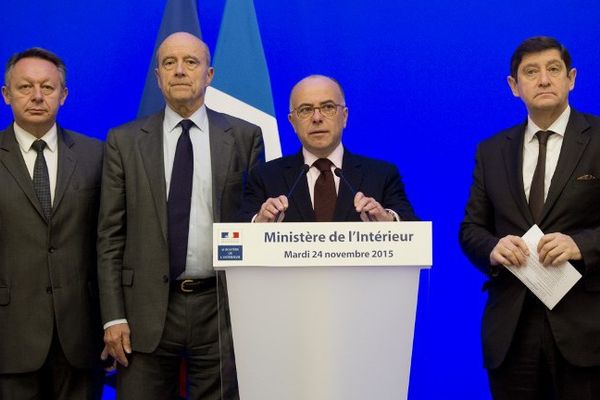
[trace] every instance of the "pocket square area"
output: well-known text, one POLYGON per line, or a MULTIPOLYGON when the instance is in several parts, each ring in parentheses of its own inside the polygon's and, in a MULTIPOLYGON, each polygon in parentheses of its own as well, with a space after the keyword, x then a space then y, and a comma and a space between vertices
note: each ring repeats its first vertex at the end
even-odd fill
POLYGON ((595 176, 590 174, 586 174, 581 176, 580 176, 575 179, 578 181, 584 181, 595 180, 599 179, 595 176))

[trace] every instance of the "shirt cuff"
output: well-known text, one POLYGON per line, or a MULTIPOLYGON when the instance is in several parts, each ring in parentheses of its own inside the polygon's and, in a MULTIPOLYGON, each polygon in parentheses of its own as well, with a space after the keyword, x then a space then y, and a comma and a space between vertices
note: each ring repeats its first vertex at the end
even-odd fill
POLYGON ((104 324, 103 329, 105 330, 111 326, 124 323, 128 323, 127 319, 117 319, 108 322, 104 324))
POLYGON ((390 209, 385 209, 386 211, 394 217, 394 221, 401 221, 400 217, 399 216, 394 210, 390 209))

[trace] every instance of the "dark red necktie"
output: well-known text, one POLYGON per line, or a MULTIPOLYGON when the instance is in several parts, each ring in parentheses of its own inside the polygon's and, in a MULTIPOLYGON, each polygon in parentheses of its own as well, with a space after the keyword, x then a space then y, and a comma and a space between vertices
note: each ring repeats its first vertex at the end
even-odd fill
POLYGON ((335 184, 331 168, 333 164, 328 158, 320 158, 312 164, 321 172, 315 183, 314 190, 314 206, 315 218, 317 222, 332 222, 334 214, 337 198, 335 184))

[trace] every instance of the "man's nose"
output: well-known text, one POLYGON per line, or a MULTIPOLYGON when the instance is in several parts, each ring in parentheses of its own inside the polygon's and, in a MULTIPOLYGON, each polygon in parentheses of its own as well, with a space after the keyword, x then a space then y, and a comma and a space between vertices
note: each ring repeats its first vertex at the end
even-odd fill
POLYGON ((320 108, 315 108, 312 117, 312 121, 315 122, 321 122, 323 118, 323 117, 320 111, 320 108))
POLYGON ((542 69, 539 76, 539 85, 542 86, 546 86, 550 84, 550 77, 549 72, 544 69, 542 69))
POLYGON ((185 70, 182 60, 181 62, 177 62, 175 71, 176 75, 180 76, 185 75, 185 70))
POLYGON ((32 100, 38 102, 42 101, 43 99, 43 95, 42 90, 40 86, 34 85, 32 95, 32 100))

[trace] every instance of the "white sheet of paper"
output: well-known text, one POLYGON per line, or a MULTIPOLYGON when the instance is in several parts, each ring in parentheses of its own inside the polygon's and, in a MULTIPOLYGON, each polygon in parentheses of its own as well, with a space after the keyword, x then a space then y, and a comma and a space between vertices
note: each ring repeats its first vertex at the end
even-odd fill
POLYGON ((582 276, 568 261, 560 265, 544 267, 539 261, 537 249, 538 242, 544 234, 537 225, 533 225, 522 237, 526 243, 530 251, 526 266, 521 267, 509 266, 505 267, 516 276, 520 280, 551 310, 566 294, 582 276))

